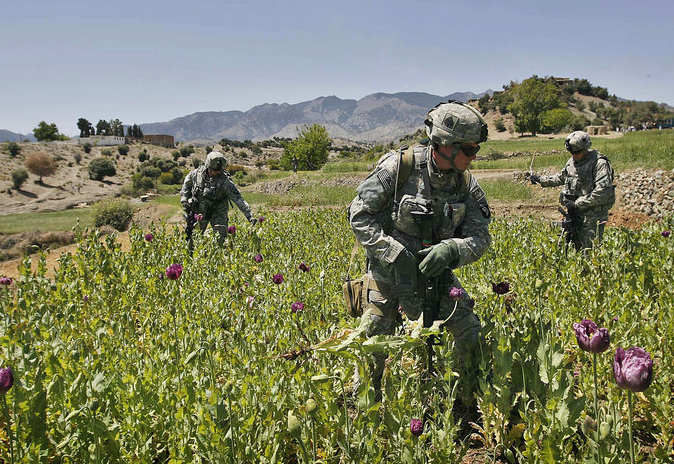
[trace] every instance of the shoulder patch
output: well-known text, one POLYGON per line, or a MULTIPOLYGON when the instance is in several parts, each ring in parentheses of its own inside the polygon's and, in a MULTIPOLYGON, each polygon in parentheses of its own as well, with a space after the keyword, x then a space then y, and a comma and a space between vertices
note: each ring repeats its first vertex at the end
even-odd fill
POLYGON ((393 190, 394 181, 388 171, 389 170, 381 169, 376 171, 377 178, 378 178, 384 188, 385 191, 389 192, 393 190))
POLYGON ((491 213, 489 207, 490 206, 486 203, 483 203, 479 205, 481 212, 484 218, 487 219, 491 217, 491 213))

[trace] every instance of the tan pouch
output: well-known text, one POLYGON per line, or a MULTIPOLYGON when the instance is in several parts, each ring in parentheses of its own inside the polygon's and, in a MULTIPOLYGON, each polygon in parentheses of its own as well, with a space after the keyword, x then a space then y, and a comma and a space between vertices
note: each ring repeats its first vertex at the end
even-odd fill
POLYGON ((362 316, 364 307, 366 303, 363 298, 366 297, 366 291, 364 284, 365 276, 355 279, 348 279, 343 284, 343 290, 347 313, 352 317, 356 318, 362 316))

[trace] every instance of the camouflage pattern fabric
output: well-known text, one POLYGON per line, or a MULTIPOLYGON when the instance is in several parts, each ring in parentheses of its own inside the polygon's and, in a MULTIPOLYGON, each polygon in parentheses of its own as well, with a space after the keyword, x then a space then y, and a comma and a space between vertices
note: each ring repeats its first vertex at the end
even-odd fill
POLYGON ((557 175, 540 177, 540 183, 542 187, 563 186, 559 198, 560 204, 564 205, 568 195, 578 198, 574 201, 582 217, 582 226, 578 232, 582 248, 591 248, 594 239, 600 242, 603 235, 604 227, 601 223, 608 220, 608 212, 615 202, 614 172, 607 158, 603 156, 596 150, 590 150, 581 161, 577 162, 570 158, 561 172, 557 175))
MULTIPOLYGON (((415 256, 421 248, 420 230, 411 213, 415 210, 416 195, 423 180, 419 164, 429 154, 429 148, 420 146, 414 149, 414 166, 407 180, 398 189, 399 207, 396 215, 394 197, 399 156, 393 152, 384 155, 374 170, 357 189, 358 196, 351 203, 349 213, 351 227, 357 239, 364 247, 369 259, 369 272, 381 291, 369 290, 367 299, 378 311, 369 310, 364 314, 362 323, 367 325, 367 336, 392 334, 401 320, 397 309, 401 303, 408 318, 414 320, 420 317, 423 306, 423 296, 407 296, 402 299, 393 297, 389 288, 394 282, 393 262, 405 248, 415 256)), ((455 242, 459 251, 458 267, 473 263, 488 249, 491 240, 488 228, 491 216, 485 194, 473 177, 452 170, 440 172, 429 157, 428 167, 433 201, 433 228, 438 240, 455 242)), ((448 268, 439 278, 441 298, 438 319, 450 318, 446 326, 455 338, 458 357, 464 365, 474 369, 477 361, 478 342, 481 326, 472 309, 473 301, 466 292, 458 302, 449 299, 449 290, 453 286, 461 288, 461 284, 448 268)), ((380 388, 386 354, 378 353, 371 362, 372 383, 376 390, 380 388)))
POLYGON ((252 215, 250 206, 241 195, 239 190, 228 175, 224 172, 215 176, 210 176, 206 163, 205 164, 187 174, 180 193, 181 197, 181 202, 184 206, 192 198, 193 208, 196 213, 203 214, 203 218, 199 223, 199 227, 203 232, 209 223, 218 234, 221 242, 227 237, 229 200, 235 203, 248 220, 252 215))

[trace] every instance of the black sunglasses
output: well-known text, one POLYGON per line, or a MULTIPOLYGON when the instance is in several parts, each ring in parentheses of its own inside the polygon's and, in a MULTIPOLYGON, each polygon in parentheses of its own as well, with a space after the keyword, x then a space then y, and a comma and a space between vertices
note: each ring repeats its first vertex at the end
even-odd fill
POLYGON ((576 149, 572 148, 571 144, 567 141, 565 141, 565 147, 572 155, 579 154, 583 150, 582 148, 576 149))
POLYGON ((462 145, 458 143, 453 144, 459 149, 468 157, 474 156, 478 153, 480 149, 480 145, 472 146, 468 146, 462 145))

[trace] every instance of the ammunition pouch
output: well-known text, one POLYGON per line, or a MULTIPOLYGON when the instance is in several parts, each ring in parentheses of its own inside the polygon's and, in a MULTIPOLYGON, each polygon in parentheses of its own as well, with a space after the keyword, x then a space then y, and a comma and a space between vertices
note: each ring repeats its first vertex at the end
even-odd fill
POLYGON ((368 299, 368 290, 374 290, 379 291, 379 287, 374 279, 369 274, 365 274, 360 278, 345 280, 343 284, 343 291, 347 313, 350 316, 356 318, 362 316, 365 311, 369 309, 376 314, 383 315, 383 313, 375 306, 370 303, 368 299))

